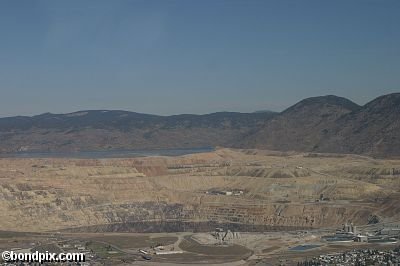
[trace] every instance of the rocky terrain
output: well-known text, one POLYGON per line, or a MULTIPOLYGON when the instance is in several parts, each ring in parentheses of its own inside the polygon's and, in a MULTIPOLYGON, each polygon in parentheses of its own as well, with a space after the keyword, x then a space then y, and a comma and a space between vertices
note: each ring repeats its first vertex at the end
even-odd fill
POLYGON ((135 227, 126 225, 141 223, 144 229, 147 222, 154 227, 162 223, 173 231, 185 222, 192 226, 203 223, 203 230, 208 232, 207 222, 213 228, 216 223, 223 223, 244 230, 271 230, 336 227, 349 220, 359 225, 371 222, 371 217, 384 221, 399 218, 400 160, 381 160, 353 155, 335 155, 311 153, 287 153, 253 150, 218 149, 214 152, 174 157, 154 157, 123 159, 0 159, 0 210, 3 214, 0 223, 1 230, 22 231, 75 230, 85 227, 85 231, 122 230, 135 232, 135 227))
POLYGON ((378 157, 400 157, 400 92, 379 97, 363 106, 358 105, 344 98, 333 96, 314 97, 303 100, 280 113, 267 112, 241 113, 222 112, 205 115, 188 115, 160 116, 121 111, 83 111, 67 114, 46 114, 30 117, 13 117, 0 119, 0 153, 39 151, 83 151, 123 149, 146 149, 212 147, 218 146, 227 147, 268 149, 282 151, 295 151, 363 154, 378 157))

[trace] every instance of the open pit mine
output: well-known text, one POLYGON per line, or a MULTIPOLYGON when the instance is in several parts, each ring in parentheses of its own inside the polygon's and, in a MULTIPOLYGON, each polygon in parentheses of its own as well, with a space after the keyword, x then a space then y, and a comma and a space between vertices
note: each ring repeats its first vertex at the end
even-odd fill
MULTIPOLYGON (((0 158, 0 227, 1 231, 0 246, 9 246, 11 242, 17 248, 31 248, 51 244, 58 248, 79 246, 93 253, 92 265, 112 258, 114 263, 145 263, 177 262, 220 263, 228 261, 246 265, 253 265, 266 259, 277 261, 295 244, 317 243, 312 250, 324 252, 330 248, 339 248, 337 242, 333 247, 321 236, 332 233, 346 223, 356 224, 361 232, 371 226, 378 230, 379 225, 396 222, 400 215, 400 160, 382 160, 358 155, 276 152, 261 150, 224 149, 209 152, 179 156, 158 156, 114 159, 16 158, 0 158), (110 249, 101 251, 101 244, 110 249), (161 250, 153 250, 158 246, 164 246, 161 250)), ((296 252, 291 256, 285 255, 285 259, 303 257, 296 252)))

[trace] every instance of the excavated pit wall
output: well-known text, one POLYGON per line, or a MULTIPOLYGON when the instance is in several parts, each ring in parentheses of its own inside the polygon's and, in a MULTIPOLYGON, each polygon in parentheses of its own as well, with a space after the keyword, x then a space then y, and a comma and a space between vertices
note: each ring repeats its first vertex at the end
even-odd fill
MULTIPOLYGON (((209 231, 219 226, 225 227, 237 231, 261 231, 300 230, 312 228, 317 228, 329 226, 337 226, 347 221, 349 218, 358 224, 365 224, 368 218, 372 213, 367 210, 357 210, 343 207, 315 206, 305 206, 275 205, 238 207, 232 206, 219 206, 215 205, 203 206, 186 206, 182 204, 174 204, 145 202, 144 203, 126 204, 100 207, 93 210, 96 215, 102 217, 92 226, 81 226, 77 225, 72 231, 107 232, 152 232, 209 231)), ((63 217, 65 223, 74 224, 73 217, 63 217)))

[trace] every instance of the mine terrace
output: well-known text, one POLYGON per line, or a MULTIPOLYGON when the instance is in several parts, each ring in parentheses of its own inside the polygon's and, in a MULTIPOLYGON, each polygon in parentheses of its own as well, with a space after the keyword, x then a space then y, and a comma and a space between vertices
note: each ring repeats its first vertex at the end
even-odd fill
POLYGON ((133 263, 139 265, 143 263, 227 263, 241 265, 251 265, 255 263, 270 262, 286 265, 303 261, 307 258, 355 249, 371 249, 377 246, 386 250, 395 248, 399 239, 399 215, 400 161, 375 159, 364 156, 229 149, 224 148, 209 152, 171 157, 163 156, 111 159, 80 159, 46 158, 0 159, 0 211, 2 212, 0 242, 1 249, 34 250, 82 251, 87 253, 87 265, 96 265, 105 261, 115 264, 133 263))

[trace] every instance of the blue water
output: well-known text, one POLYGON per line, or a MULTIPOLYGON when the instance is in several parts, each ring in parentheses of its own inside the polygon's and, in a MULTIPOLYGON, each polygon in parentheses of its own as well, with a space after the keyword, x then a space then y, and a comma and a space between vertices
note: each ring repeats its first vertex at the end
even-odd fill
POLYGON ((177 156, 214 151, 215 149, 211 147, 203 147, 201 148, 193 148, 171 149, 140 150, 118 150, 96 151, 89 151, 67 152, 22 152, 6 154, 1 154, 0 157, 15 158, 74 158, 91 159, 114 158, 129 158, 136 157, 159 156, 177 156))
POLYGON ((301 245, 294 247, 289 249, 289 250, 294 251, 303 251, 315 248, 321 246, 319 245, 301 245))

